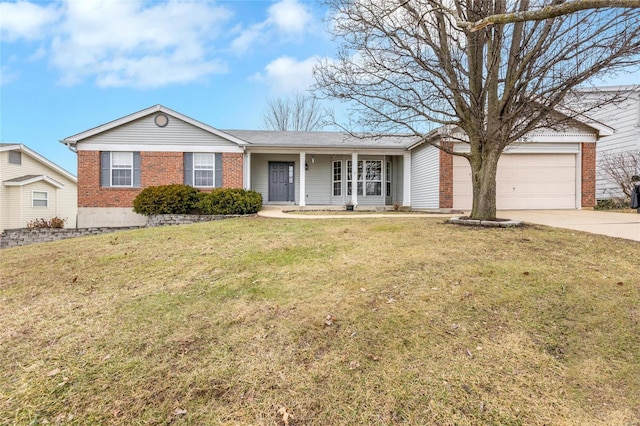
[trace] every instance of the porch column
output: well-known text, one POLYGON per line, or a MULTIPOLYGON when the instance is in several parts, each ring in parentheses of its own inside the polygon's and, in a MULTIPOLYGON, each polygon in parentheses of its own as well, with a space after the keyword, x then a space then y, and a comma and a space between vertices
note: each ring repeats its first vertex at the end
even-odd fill
POLYGON ((301 151, 300 156, 300 171, 299 194, 299 206, 306 206, 306 153, 301 151))
MULTIPOLYGON (((357 193, 358 183, 357 179, 358 165, 358 156, 357 152, 352 152, 352 175, 351 177, 352 187, 351 201, 355 207, 358 205, 357 193)), ((364 174, 364 169, 363 172, 364 174)))
POLYGON ((403 155, 403 197, 402 206, 411 206, 411 152, 405 152, 403 155))
POLYGON ((249 152, 245 152, 245 161, 244 166, 245 170, 244 177, 244 187, 247 191, 251 189, 251 153, 249 152))

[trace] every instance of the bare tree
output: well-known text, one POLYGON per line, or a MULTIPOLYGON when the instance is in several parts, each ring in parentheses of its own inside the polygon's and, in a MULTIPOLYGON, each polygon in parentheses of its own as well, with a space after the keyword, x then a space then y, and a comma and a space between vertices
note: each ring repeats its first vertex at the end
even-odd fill
POLYGON ((496 173, 498 159, 505 148, 532 131, 558 123, 556 110, 572 89, 604 73, 620 71, 631 65, 640 65, 640 10, 631 8, 586 10, 539 20, 525 20, 507 25, 499 23, 475 30, 457 24, 463 22, 476 23, 489 16, 525 12, 559 4, 556 0, 482 1, 478 0, 326 0, 331 9, 333 35, 340 44, 337 59, 319 64, 315 69, 316 89, 328 97, 346 101, 352 108, 354 124, 375 134, 403 133, 429 141, 428 132, 441 125, 446 137, 470 146, 466 154, 438 145, 446 152, 467 158, 472 169, 473 200, 471 217, 478 219, 494 218, 496 214, 496 173))
POLYGON ((296 92, 293 96, 289 97, 272 99, 268 100, 266 109, 263 114, 263 123, 266 129, 270 130, 291 131, 305 131, 307 132, 321 129, 324 124, 325 113, 323 111, 317 98, 310 95, 306 95, 296 92))
POLYGON ((630 200, 634 185, 631 178, 635 175, 640 175, 640 150, 631 151, 610 153, 604 153, 599 160, 599 168, 602 174, 609 180, 617 185, 627 202, 630 200))

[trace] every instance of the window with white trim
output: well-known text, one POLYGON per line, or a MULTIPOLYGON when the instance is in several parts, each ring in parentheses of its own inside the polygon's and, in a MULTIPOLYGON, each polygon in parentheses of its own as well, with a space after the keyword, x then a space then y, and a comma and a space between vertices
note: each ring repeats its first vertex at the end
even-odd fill
POLYGON ((44 191, 32 191, 32 207, 48 207, 48 192, 44 191))
POLYGON ((116 187, 133 187, 133 152, 111 152, 110 170, 111 182, 111 186, 116 187))
POLYGON ((342 161, 333 161, 333 196, 341 196, 342 182, 342 161))
MULTIPOLYGON (((357 182, 357 195, 362 196, 382 196, 382 160, 365 160, 363 161, 358 161, 357 182), (363 189, 366 188, 366 190, 363 195, 363 189)), ((347 162, 347 195, 352 195, 352 184, 351 180, 352 172, 352 163, 349 159, 347 162)))
POLYGON ((194 187, 214 187, 214 172, 215 156, 211 153, 193 153, 193 179, 194 187))
POLYGON ((366 196, 382 196, 382 161, 376 160, 374 161, 365 161, 365 169, 366 171, 365 178, 366 196))

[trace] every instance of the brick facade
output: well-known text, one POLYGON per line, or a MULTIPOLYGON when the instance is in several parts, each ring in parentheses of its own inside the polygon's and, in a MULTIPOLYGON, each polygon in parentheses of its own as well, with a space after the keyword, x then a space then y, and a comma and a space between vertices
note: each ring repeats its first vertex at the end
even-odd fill
MULTIPOLYGON (((132 207, 134 199, 143 188, 153 186, 184 183, 184 154, 180 152, 140 152, 141 188, 120 188, 100 187, 100 151, 77 151, 78 157, 78 207, 132 207)), ((223 188, 243 188, 243 158, 241 153, 223 153, 223 188)))
POLYGON ((581 143, 581 166, 582 170, 581 177, 581 207, 594 207, 596 204, 596 143, 581 143))
MULTIPOLYGON (((439 152, 439 208, 453 208, 453 156, 441 150, 439 152)), ((441 144, 444 148, 451 149, 453 148, 453 143, 449 142, 441 142, 441 144)))
POLYGON ((243 188, 243 154, 239 153, 223 153, 222 156, 223 180, 222 180, 224 188, 243 188))

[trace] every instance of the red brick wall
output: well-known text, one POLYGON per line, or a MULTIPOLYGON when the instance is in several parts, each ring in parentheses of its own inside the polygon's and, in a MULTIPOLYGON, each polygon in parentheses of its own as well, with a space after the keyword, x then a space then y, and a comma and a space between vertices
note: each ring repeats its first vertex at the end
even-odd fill
POLYGON ((140 164, 141 174, 141 187, 165 185, 180 183, 184 183, 184 164, 183 153, 179 152, 141 152, 141 160, 140 164))
MULTIPOLYGON (((184 183, 184 173, 183 152, 140 152, 141 180, 141 188, 109 188, 100 186, 100 151, 78 151, 78 207, 132 207, 134 199, 143 188, 150 186, 184 183)), ((228 188, 236 187, 241 189, 243 185, 243 158, 241 153, 223 153, 223 187, 228 188)))
POLYGON ((239 153, 223 153, 222 156, 223 182, 223 188, 243 188, 243 155, 239 153))
MULTIPOLYGON (((453 208, 453 156, 441 150, 440 153, 439 166, 440 170, 439 175, 439 204, 440 208, 453 208)), ((442 146, 449 149, 453 148, 453 143, 449 142, 441 142, 442 146)))
POLYGON ((581 165, 582 170, 581 193, 581 207, 594 207, 596 204, 596 143, 581 143, 582 156, 581 165))

